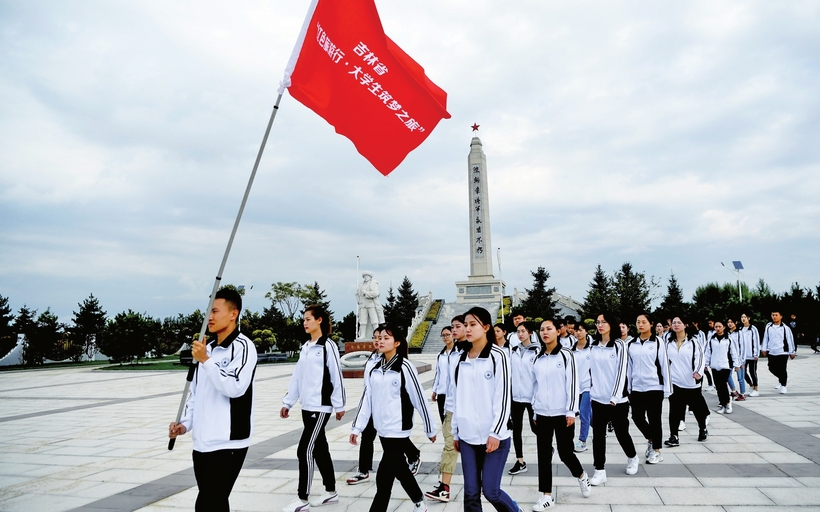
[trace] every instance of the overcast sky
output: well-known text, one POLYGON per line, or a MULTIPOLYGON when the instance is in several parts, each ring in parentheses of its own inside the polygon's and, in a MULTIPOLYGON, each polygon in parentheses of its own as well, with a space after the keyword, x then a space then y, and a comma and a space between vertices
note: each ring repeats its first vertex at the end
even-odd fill
MULTIPOLYGON (((339 317, 355 308, 356 255, 386 291, 407 275, 417 291, 450 301, 469 270, 467 158, 474 122, 488 158, 492 246, 501 248, 503 277, 510 291, 531 286, 530 271, 544 265, 559 292, 582 300, 597 264, 609 272, 630 260, 636 269, 665 280, 673 270, 689 298, 699 284, 734 280, 719 263, 742 260, 747 283, 763 278, 778 292, 795 282, 812 287, 820 281, 820 111, 820 2, 572 2, 461 0, 377 0, 385 30, 447 93, 451 116, 386 179, 328 124, 289 96, 284 97, 223 280, 252 288, 246 306, 260 311, 273 281, 320 282, 339 317)), ((0 291, 16 310, 25 303, 43 312, 48 306, 66 322, 79 302, 93 292, 110 315, 129 308, 161 317, 204 308, 288 59, 310 1, 193 2, 35 1, 0 3, 0 291)))

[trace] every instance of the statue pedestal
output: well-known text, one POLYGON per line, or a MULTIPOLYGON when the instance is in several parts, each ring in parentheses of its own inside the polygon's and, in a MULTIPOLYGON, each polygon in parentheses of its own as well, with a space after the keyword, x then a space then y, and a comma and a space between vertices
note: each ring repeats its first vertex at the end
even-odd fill
POLYGON ((505 293, 505 284, 503 280, 494 278, 493 276, 469 276, 468 280, 456 282, 457 293, 456 298, 456 303, 470 303, 485 302, 500 303, 505 293))

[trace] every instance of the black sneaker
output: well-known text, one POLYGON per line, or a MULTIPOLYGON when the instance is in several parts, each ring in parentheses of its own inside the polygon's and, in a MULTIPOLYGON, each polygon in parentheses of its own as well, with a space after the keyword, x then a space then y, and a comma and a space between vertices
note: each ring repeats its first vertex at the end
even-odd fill
POLYGON ((414 461, 408 463, 408 466, 410 470, 413 475, 416 475, 419 469, 421 463, 420 458, 419 458, 414 461))
POLYGON ((708 430, 706 429, 701 429, 699 432, 698 438, 697 440, 701 442, 706 441, 708 436, 708 430))
POLYGON ((680 445, 679 440, 680 439, 676 436, 672 435, 668 440, 664 441, 664 445, 668 447, 676 447, 680 445))
POLYGON ((614 427, 612 423, 613 422, 608 422, 607 429, 608 432, 614 432, 614 427))
POLYGON ((515 464, 513 466, 508 472, 511 475, 518 475, 516 474, 527 472, 527 467, 526 462, 520 462, 516 460, 515 464))
POLYGON ((433 490, 425 493, 425 496, 430 499, 442 502, 450 502, 450 490, 449 485, 439 482, 436 488, 433 490))

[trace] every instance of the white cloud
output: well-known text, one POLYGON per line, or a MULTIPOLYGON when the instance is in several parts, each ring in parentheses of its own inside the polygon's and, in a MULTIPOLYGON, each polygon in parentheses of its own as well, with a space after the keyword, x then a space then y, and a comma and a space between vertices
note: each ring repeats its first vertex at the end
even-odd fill
MULTIPOLYGON (((609 272, 628 260, 647 274, 666 277, 673 269, 688 295, 702 282, 728 279, 718 262, 743 258, 750 281, 762 276, 780 291, 796 280, 806 285, 817 282, 820 170, 818 144, 819 7, 812 4, 748 4, 700 2, 679 5, 521 2, 509 6, 488 1, 377 2, 386 30, 447 92, 451 115, 389 178, 382 178, 332 127, 289 97, 284 98, 226 272, 226 280, 254 284, 248 306, 261 310, 264 291, 274 281, 320 282, 342 314, 352 308, 357 254, 385 288, 408 274, 419 291, 452 300, 455 281, 468 273, 464 177, 472 124, 477 121, 489 164, 493 246, 501 247, 504 277, 511 289, 530 286, 530 270, 545 265, 559 290, 580 299, 598 262, 609 272)), ((111 311, 128 307, 164 315, 200 307, 220 258, 307 3, 250 1, 238 4, 145 2, 138 4, 44 2, 6 5, 0 24, 0 214, 0 292, 17 308, 24 302, 65 314, 92 290, 111 311)))

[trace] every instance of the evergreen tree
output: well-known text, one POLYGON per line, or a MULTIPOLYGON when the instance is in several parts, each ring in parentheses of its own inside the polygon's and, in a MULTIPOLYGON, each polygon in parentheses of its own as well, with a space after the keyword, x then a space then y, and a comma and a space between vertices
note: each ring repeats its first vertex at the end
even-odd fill
POLYGON ((602 269, 600 263, 596 268, 596 270, 592 281, 589 285, 589 289, 582 305, 583 313, 583 318, 594 319, 603 312, 617 313, 618 307, 618 299, 613 286, 612 280, 602 269))
POLYGON ((383 311, 386 323, 392 325, 398 325, 398 318, 396 315, 396 309, 397 299, 394 293, 393 289, 391 284, 388 289, 388 293, 386 298, 386 302, 383 306, 383 311))
POLYGON ((681 289, 673 271, 668 281, 667 290, 656 313, 665 318, 678 314, 688 314, 690 305, 685 300, 681 289))
POLYGON ((634 326, 637 316, 643 312, 649 311, 650 305, 650 287, 646 280, 644 272, 635 272, 630 262, 625 262, 619 271, 615 273, 613 281, 614 289, 618 299, 618 313, 621 321, 629 325, 631 330, 634 330, 634 326))
POLYGON ((334 331, 336 331, 340 333, 342 339, 346 341, 355 341, 357 328, 356 321, 356 316, 354 311, 353 311, 344 316, 342 320, 336 324, 334 331))
POLYGON ((31 310, 25 304, 20 309, 14 322, 13 325, 14 332, 18 334, 22 334, 27 337, 31 334, 36 324, 36 320, 37 310, 31 310))
POLYGON ((327 298, 326 292, 320 288, 318 282, 314 281, 314 285, 306 285, 303 289, 302 303, 305 307, 312 304, 315 304, 320 306, 328 312, 332 322, 334 315, 330 308, 330 302, 327 298))
POLYGON ((555 305, 553 297, 556 288, 547 288, 546 283, 550 276, 549 272, 543 267, 539 266, 536 271, 531 273, 534 279, 532 288, 524 290, 527 294, 527 298, 523 300, 517 309, 517 312, 521 312, 525 318, 533 319, 538 318, 556 318, 559 314, 559 309, 555 305))
POLYGON ((0 358, 3 357, 16 346, 17 338, 13 325, 14 320, 14 316, 7 297, 0 296, 0 358))
POLYGON ((395 306, 393 310, 394 319, 394 324, 406 332, 410 326, 419 304, 418 294, 413 289, 412 284, 408 277, 404 276, 403 280, 398 290, 398 295, 395 301, 395 306))
POLYGON ((156 350, 157 341, 160 337, 161 324, 156 320, 146 313, 137 313, 129 309, 129 310, 118 314, 108 323, 105 334, 99 347, 100 351, 111 358, 113 362, 129 362, 144 357, 149 352, 156 350))
POLYGON ((89 357, 92 357, 96 351, 96 340, 100 338, 104 331, 107 319, 107 313, 101 307, 97 298, 91 295, 81 303, 78 304, 80 310, 74 313, 73 324, 68 330, 69 339, 73 348, 72 352, 75 359, 77 360, 84 354, 89 357))
POLYGON ((737 292, 734 283, 725 283, 721 285, 717 283, 708 283, 696 288, 693 298, 693 307, 696 317, 704 323, 700 328, 706 330, 705 324, 706 320, 710 319, 725 321, 727 316, 730 316, 737 303, 737 292))
POLYGON ((48 309, 37 317, 37 320, 26 335, 26 341, 23 352, 24 365, 42 365, 46 359, 60 360, 67 341, 65 335, 65 326, 59 323, 58 317, 48 309))

